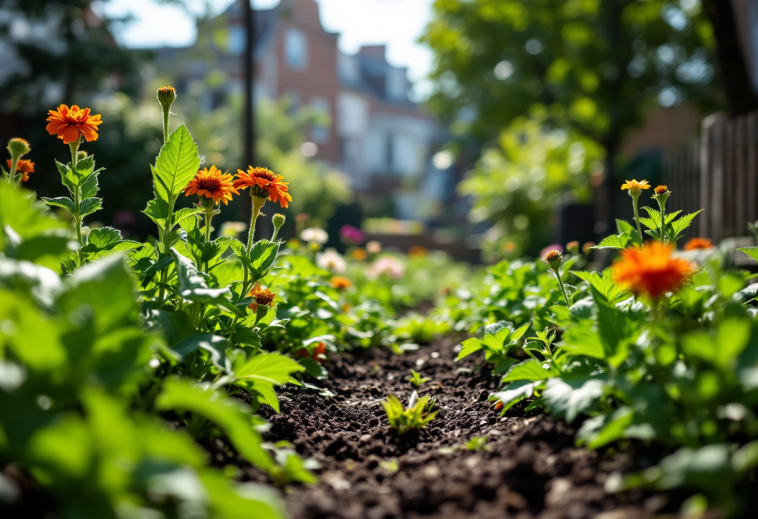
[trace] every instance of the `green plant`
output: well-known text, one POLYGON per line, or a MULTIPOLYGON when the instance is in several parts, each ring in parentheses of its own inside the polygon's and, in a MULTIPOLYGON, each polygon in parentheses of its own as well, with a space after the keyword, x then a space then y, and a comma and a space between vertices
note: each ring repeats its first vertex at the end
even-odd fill
POLYGON ((515 330, 509 323, 503 321, 485 326, 483 339, 472 338, 466 339, 462 344, 462 348, 455 360, 460 360, 477 351, 484 351, 487 362, 494 364, 494 373, 500 373, 509 369, 517 361, 509 355, 510 351, 518 346, 519 341, 529 329, 530 324, 526 324, 515 330))
POLYGON ((411 375, 408 379, 409 383, 416 388, 419 388, 423 384, 429 381, 429 379, 422 377, 422 375, 414 370, 411 370, 411 375))
POLYGON ((409 399, 408 407, 404 408, 402 402, 394 395, 389 395, 386 400, 381 402, 382 406, 387 414, 387 418, 391 428, 395 429, 400 436, 410 431, 415 431, 423 428, 436 417, 439 411, 429 409, 430 399, 429 395, 419 398, 417 393, 414 391, 409 399))

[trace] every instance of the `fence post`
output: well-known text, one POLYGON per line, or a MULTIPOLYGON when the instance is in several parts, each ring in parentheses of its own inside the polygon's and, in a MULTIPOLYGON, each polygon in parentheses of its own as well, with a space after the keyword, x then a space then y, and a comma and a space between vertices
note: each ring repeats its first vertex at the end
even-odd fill
POLYGON ((723 149, 725 116, 721 113, 713 113, 702 121, 701 159, 700 170, 701 205, 706 211, 700 219, 700 236, 708 237, 717 242, 721 239, 723 220, 723 203, 724 165, 723 149))

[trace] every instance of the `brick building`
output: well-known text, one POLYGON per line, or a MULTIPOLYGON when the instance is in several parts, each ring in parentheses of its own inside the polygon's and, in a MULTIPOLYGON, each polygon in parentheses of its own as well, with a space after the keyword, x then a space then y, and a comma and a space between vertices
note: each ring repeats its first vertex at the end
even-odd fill
MULTIPOLYGON (((315 146, 309 145, 316 157, 345 172, 352 180, 352 188, 367 195, 391 197, 398 218, 430 220, 438 213, 443 197, 449 196, 453 184, 449 178, 450 172, 435 168, 430 159, 440 135, 434 120, 409 98, 410 85, 405 68, 393 66, 387 62, 384 45, 365 46, 354 55, 345 54, 338 49, 339 34, 326 31, 321 24, 318 5, 315 0, 282 0, 275 8, 255 11, 255 95, 257 99, 278 99, 286 96, 294 109, 305 105, 328 116, 328 123, 311 129, 308 137, 315 146)), ((213 22, 227 35, 226 41, 213 46, 215 67, 210 71, 205 63, 183 63, 182 78, 176 78, 178 82, 201 78, 220 69, 230 79, 207 93, 203 104, 211 109, 224 101, 228 95, 243 92, 242 59, 246 37, 240 0, 236 1, 213 22)), ((158 53, 158 66, 171 60, 181 49, 161 49, 158 53)))

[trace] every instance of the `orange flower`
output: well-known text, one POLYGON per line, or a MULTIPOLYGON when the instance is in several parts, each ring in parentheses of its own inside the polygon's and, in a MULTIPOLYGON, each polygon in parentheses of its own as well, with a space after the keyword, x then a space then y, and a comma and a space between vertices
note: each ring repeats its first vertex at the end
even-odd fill
POLYGON ((421 246, 412 246, 408 251, 408 256, 412 258, 419 258, 424 257, 427 253, 427 249, 421 246))
POLYGON ((83 135, 88 143, 97 140, 98 136, 98 130, 97 126, 101 124, 101 115, 90 115, 90 108, 81 109, 76 105, 69 107, 63 104, 58 107, 56 111, 50 110, 48 119, 49 123, 46 128, 51 135, 56 135, 63 140, 64 144, 69 144, 76 141, 83 135))
POLYGON ((253 302, 247 307, 256 313, 259 305, 270 306, 277 294, 272 292, 268 289, 261 288, 260 282, 256 282, 254 286, 247 294, 253 298, 253 302))
POLYGON ((709 238, 703 238, 695 237, 688 241, 684 248, 686 250, 698 250, 709 249, 713 248, 713 244, 709 238))
POLYGON ((233 183, 233 178, 231 174, 227 173, 223 173, 213 165, 209 169, 205 168, 198 172, 196 176, 185 189, 185 195, 190 196, 196 194, 201 197, 212 199, 216 205, 221 201, 228 206, 228 201, 232 199, 232 194, 240 195, 233 183))
POLYGON ((338 290, 343 290, 348 288, 352 286, 352 284, 350 280, 344 277, 336 276, 331 278, 331 283, 332 287, 338 290))
POLYGON ((674 258, 670 256, 674 249, 674 245, 665 245, 658 242, 649 242, 641 247, 633 247, 623 251, 621 260, 615 263, 612 268, 614 281, 629 288, 636 294, 646 294, 655 299, 668 292, 673 292, 679 289, 696 267, 690 262, 680 258, 674 258))
POLYGON ((668 189, 666 185, 660 185, 656 187, 655 187, 654 191, 656 195, 659 195, 664 193, 669 190, 668 189))
MULTIPOLYGON (((22 175, 22 181, 25 182, 29 180, 29 174, 34 172, 35 163, 30 160, 26 159, 19 159, 17 165, 16 174, 22 175)), ((12 162, 9 158, 7 162, 9 170, 12 168, 12 162)))
POLYGON ((288 192, 288 182, 282 182, 284 176, 278 175, 267 169, 260 167, 254 168, 250 165, 247 172, 238 169, 238 179, 234 181, 234 187, 240 189, 251 187, 253 196, 258 198, 269 199, 273 202, 278 203, 284 208, 287 208, 289 203, 292 199, 288 192))
POLYGON ((352 251, 352 255, 355 260, 361 261, 365 260, 367 257, 367 251, 363 248, 357 248, 352 251))

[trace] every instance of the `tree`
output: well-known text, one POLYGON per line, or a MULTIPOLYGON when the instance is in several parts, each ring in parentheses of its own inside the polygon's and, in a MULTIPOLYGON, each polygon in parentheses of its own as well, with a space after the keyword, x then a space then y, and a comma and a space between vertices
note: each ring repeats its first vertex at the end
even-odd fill
POLYGON ((0 42, 4 46, 7 60, 0 82, 0 108, 5 112, 19 112, 30 113, 60 102, 71 104, 82 100, 83 96, 106 90, 116 89, 133 93, 140 87, 139 65, 148 56, 146 52, 120 47, 113 38, 114 26, 127 20, 110 18, 93 10, 94 0, 11 0, 1 7, 4 15, 0 24, 0 42))
MULTIPOLYGON (((646 112, 656 102, 669 106, 685 100, 707 109, 714 108, 713 33, 697 0, 675 3, 664 0, 498 0, 435 0, 432 18, 422 39, 434 50, 435 58, 432 76, 437 86, 429 102, 434 110, 453 124, 453 130, 460 135, 469 134, 482 143, 491 139, 515 117, 535 114, 554 126, 568 128, 600 143, 606 152, 603 198, 608 202, 618 188, 614 173, 614 158, 626 131, 641 123, 646 112)), ((601 218, 611 223, 613 215, 612 205, 607 202, 601 218)))
POLYGON ((740 38, 732 0, 703 0, 703 9, 712 25, 716 42, 716 54, 718 59, 719 71, 732 116, 743 114, 758 109, 758 96, 751 80, 740 38))

